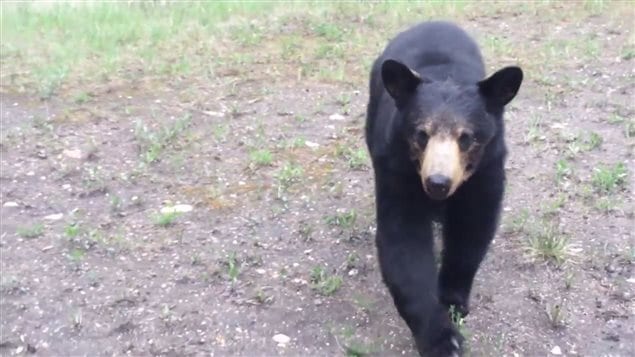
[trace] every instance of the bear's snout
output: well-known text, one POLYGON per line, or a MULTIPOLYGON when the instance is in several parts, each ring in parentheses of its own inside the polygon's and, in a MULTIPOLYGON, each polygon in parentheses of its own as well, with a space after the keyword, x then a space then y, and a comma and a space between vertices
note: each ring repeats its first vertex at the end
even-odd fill
POLYGON ((435 174, 426 178, 424 183, 424 187, 426 191, 430 197, 436 200, 441 200, 447 197, 451 187, 452 183, 450 178, 444 175, 439 174, 435 174))

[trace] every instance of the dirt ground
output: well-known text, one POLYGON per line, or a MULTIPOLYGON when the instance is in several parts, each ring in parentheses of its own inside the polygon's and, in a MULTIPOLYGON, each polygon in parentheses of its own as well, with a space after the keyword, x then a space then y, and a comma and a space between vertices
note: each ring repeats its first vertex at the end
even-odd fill
MULTIPOLYGON (((0 355, 54 356, 279 356, 390 356, 415 354, 411 337, 381 282, 375 257, 373 183, 362 132, 367 98, 366 77, 355 77, 348 84, 295 76, 263 63, 248 67, 227 65, 212 82, 195 74, 166 81, 160 77, 134 76, 126 80, 82 84, 89 96, 80 100, 63 91, 45 100, 6 85, 2 86, 1 213, 0 355), (160 213, 161 208, 178 204, 189 205, 193 210, 173 215, 160 213)), ((459 22, 479 39, 494 32, 512 52, 490 41, 485 45, 488 71, 521 59, 527 78, 507 114, 509 181, 501 227, 474 285, 471 314, 461 323, 472 356, 635 356, 635 248, 633 203, 635 80, 633 40, 633 15, 593 13, 568 21, 567 8, 555 7, 550 14, 520 14, 513 8, 486 16, 466 16, 459 22), (551 37, 554 57, 545 57, 545 36, 551 37), (562 49, 581 37, 589 42, 562 49)), ((377 54, 384 44, 380 42, 368 52, 377 54)))

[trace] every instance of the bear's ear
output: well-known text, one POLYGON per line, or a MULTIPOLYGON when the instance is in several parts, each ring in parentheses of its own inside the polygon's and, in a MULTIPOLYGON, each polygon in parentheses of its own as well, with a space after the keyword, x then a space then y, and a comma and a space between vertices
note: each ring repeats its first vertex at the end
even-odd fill
POLYGON ((382 78, 385 87, 387 91, 395 101, 398 107, 405 103, 406 99, 413 93, 422 80, 418 73, 399 61, 389 59, 383 62, 381 70, 382 78))
POLYGON ((523 71, 518 67, 513 66, 511 67, 506 67, 498 71, 489 77, 479 82, 478 86, 481 93, 486 100, 488 105, 495 107, 502 107, 509 103, 516 95, 519 89, 523 79, 523 71))

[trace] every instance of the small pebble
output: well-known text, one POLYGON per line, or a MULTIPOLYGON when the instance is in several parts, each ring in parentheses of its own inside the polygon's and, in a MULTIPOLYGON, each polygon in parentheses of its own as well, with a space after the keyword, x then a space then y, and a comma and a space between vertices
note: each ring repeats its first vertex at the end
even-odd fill
POLYGON ((562 352, 559 346, 556 346, 552 348, 551 353, 555 355, 562 355, 562 352))
POLYGON ((70 149, 65 149, 63 152, 64 155, 70 158, 77 159, 81 159, 82 155, 82 154, 81 150, 77 149, 73 149, 69 150, 70 149))
POLYGON ((58 214, 53 214, 45 216, 44 219, 47 220, 53 220, 51 221, 59 220, 63 218, 63 213, 56 213, 58 214))
POLYGON ((283 346, 290 342, 290 337, 286 335, 282 334, 275 334, 272 339, 277 343, 278 343, 278 346, 283 346))
POLYGON ((184 213, 189 212, 193 210, 193 208, 191 205, 183 204, 178 204, 174 206, 164 207, 161 209, 161 213, 165 214, 168 213, 184 213))
POLYGON ((18 207, 18 203, 16 202, 10 201, 8 201, 3 204, 3 207, 18 207))
POLYGON ((343 115, 336 113, 334 114, 332 114, 329 118, 330 120, 339 121, 345 120, 345 117, 343 115))

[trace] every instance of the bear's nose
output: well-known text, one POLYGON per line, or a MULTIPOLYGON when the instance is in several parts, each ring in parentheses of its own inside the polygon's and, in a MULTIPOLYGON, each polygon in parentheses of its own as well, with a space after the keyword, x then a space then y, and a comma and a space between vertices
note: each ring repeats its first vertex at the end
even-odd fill
POLYGON ((428 193, 430 197, 434 199, 439 200, 446 198, 450 188, 451 180, 446 176, 439 174, 435 174, 428 177, 425 182, 428 193))

